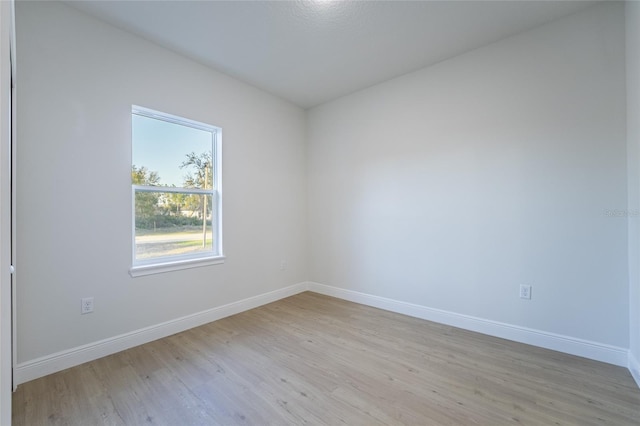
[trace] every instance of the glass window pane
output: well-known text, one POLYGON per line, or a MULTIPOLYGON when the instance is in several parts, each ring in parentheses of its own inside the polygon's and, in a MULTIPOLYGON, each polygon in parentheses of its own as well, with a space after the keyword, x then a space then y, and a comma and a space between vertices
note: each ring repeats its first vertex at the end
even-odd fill
POLYGON ((218 254, 213 251, 217 246, 212 225, 212 218, 215 214, 212 210, 212 195, 189 194, 160 192, 148 192, 136 191, 135 196, 135 256, 136 260, 142 260, 160 258, 170 256, 177 256, 197 254, 218 254))
POLYGON ((134 171, 144 169, 147 174, 155 174, 153 181, 137 182, 134 175, 131 183, 145 185, 186 187, 213 188, 212 158, 213 138, 213 131, 202 130, 136 114, 132 114, 132 127, 133 149, 132 155, 134 171))

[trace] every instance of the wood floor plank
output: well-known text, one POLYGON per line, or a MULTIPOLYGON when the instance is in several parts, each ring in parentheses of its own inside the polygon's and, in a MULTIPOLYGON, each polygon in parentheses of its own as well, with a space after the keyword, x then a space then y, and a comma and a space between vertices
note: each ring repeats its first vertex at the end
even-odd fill
POLYGON ((586 359, 491 337, 307 292, 24 384, 13 395, 13 424, 17 426, 62 425, 392 425, 640 425, 640 391, 626 369, 586 359))

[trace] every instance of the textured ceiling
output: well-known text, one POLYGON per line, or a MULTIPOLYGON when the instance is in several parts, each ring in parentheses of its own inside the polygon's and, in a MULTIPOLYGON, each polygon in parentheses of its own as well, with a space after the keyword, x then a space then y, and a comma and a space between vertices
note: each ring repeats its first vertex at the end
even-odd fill
POLYGON ((173 1, 69 1, 69 5, 292 102, 305 109, 395 77, 424 67, 511 35, 530 29, 552 20, 578 11, 593 3, 577 1, 325 1, 173 1))

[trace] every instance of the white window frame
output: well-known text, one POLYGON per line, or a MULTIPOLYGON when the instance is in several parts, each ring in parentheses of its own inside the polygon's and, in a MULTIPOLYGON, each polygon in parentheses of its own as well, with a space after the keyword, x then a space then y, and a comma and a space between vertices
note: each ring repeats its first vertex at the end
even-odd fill
MULTIPOLYGON (((225 258, 223 254, 222 243, 222 129, 218 127, 139 106, 132 105, 131 116, 137 115, 210 132, 212 133, 212 157, 213 189, 136 185, 131 184, 132 238, 132 266, 129 272, 132 277, 154 274, 223 263, 225 258), (212 196, 212 228, 215 232, 215 237, 212 241, 212 251, 208 252, 171 256, 167 256, 140 260, 136 259, 136 252, 135 203, 135 192, 147 192, 195 194, 204 194, 212 196)), ((134 142, 132 138, 132 150, 134 142)))

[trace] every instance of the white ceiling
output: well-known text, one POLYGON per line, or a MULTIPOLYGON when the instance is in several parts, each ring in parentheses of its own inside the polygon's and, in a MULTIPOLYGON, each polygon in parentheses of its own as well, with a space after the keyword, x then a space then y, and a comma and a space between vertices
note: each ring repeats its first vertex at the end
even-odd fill
POLYGON ((508 36, 533 28, 551 20, 574 13, 593 3, 580 1, 298 1, 68 1, 69 5, 274 94, 305 108, 311 107, 406 73, 416 70, 508 36))

